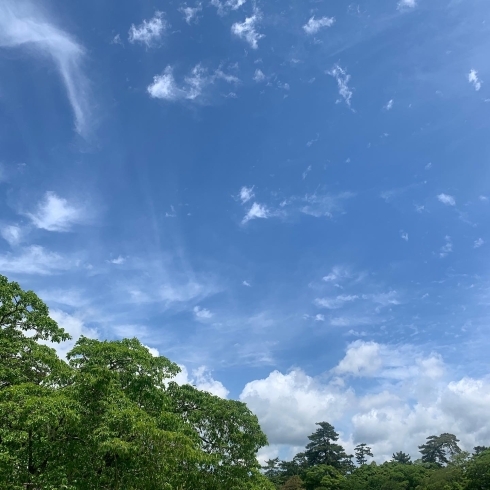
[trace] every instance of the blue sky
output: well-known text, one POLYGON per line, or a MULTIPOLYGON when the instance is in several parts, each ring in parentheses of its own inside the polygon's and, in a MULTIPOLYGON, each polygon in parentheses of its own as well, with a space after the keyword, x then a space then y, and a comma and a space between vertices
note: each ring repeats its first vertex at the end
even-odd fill
MULTIPOLYGON (((485 414, 490 410, 488 353, 489 287, 489 214, 490 6, 482 0, 468 3, 457 0, 390 0, 358 2, 217 0, 198 2, 33 2, 0 0, 0 272, 37 291, 50 306, 53 316, 76 338, 81 334, 103 339, 137 335, 146 345, 184 366, 180 382, 190 381, 219 395, 243 399, 258 415, 271 443, 261 456, 286 456, 302 445, 317 421, 326 420, 338 427, 346 447, 367 441, 381 460, 396 450, 412 451, 432 432, 456 432, 465 447, 490 443, 485 414)), ((71 346, 58 347, 63 355, 71 346)))

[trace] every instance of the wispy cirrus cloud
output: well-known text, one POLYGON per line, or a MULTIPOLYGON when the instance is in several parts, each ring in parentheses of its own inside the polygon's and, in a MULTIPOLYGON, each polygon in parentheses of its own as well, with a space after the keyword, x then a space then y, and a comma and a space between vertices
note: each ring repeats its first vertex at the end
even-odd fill
POLYGON ((90 90, 88 81, 83 69, 85 50, 70 34, 50 21, 34 4, 28 1, 18 1, 5 0, 0 3, 0 48, 35 48, 26 52, 30 54, 34 53, 51 58, 55 64, 65 87, 75 118, 75 125, 77 132, 83 136, 88 135, 91 124, 90 90))
POLYGON ((86 219, 86 213, 84 209, 69 203, 67 200, 58 196, 53 192, 48 191, 45 195, 43 200, 39 202, 36 210, 31 213, 26 213, 35 227, 49 231, 56 232, 68 232, 74 224, 83 223, 86 219))
POLYGON ((202 10, 202 5, 203 4, 199 3, 194 7, 183 6, 178 10, 182 13, 187 24, 191 25, 193 23, 198 23, 199 19, 199 14, 202 10))
POLYGON ((49 275, 68 270, 73 267, 73 263, 65 257, 53 252, 48 251, 40 246, 35 245, 18 250, 14 253, 8 253, 0 256, 0 269, 5 273, 23 274, 44 275, 49 275))
POLYGON ((22 240, 23 236, 23 231, 21 227, 17 225, 5 225, 0 228, 0 234, 4 240, 8 242, 11 247, 15 246, 19 244, 22 240))
POLYGON ((304 26, 303 24, 303 28, 307 35, 311 35, 315 34, 323 28, 331 27, 335 22, 335 17, 326 17, 326 16, 316 19, 313 15, 304 26))
POLYGON ((128 37, 129 42, 133 44, 136 43, 140 43, 145 44, 148 48, 156 45, 168 27, 168 24, 164 17, 163 11, 156 11, 153 17, 148 20, 143 20, 143 22, 137 26, 132 24, 129 30, 128 37))
MULTIPOLYGON (((353 91, 349 86, 351 75, 348 74, 345 69, 338 64, 337 64, 329 71, 327 71, 327 74, 333 77, 337 82, 339 94, 348 106, 351 107, 351 100, 353 95, 353 91)), ((337 102, 341 102, 339 98, 337 102)))
POLYGON ((258 41, 265 36, 257 31, 257 26, 261 19, 261 14, 259 10, 255 10, 253 15, 247 18, 242 22, 237 22, 232 25, 231 30, 234 35, 248 43, 252 49, 258 49, 258 41))
POLYGON ((315 305, 321 308, 331 309, 330 310, 342 308, 345 304, 353 302, 359 299, 359 295, 339 295, 335 297, 319 298, 315 299, 315 305))
POLYGON ((417 1, 415 0, 400 0, 398 3, 398 9, 400 10, 407 9, 411 9, 416 7, 417 5, 417 1))
POLYGON ((451 237, 447 235, 446 237, 445 235, 445 244, 441 247, 440 252, 439 254, 440 258, 444 258, 448 256, 453 250, 453 245, 451 237))
POLYGON ((245 4, 247 0, 227 0, 223 1, 219 0, 211 0, 211 5, 216 7, 219 15, 223 16, 229 13, 230 11, 237 10, 245 4))

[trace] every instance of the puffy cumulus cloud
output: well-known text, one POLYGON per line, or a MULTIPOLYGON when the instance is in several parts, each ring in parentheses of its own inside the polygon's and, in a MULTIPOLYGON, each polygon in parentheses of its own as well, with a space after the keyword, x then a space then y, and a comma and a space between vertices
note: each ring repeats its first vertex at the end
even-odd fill
POLYGON ((196 306, 192 309, 197 319, 202 320, 207 320, 212 318, 213 317, 213 313, 209 310, 204 308, 201 308, 200 306, 196 306))
POLYGON ((335 23, 335 18, 331 17, 322 17, 316 20, 314 15, 309 20, 303 27, 304 31, 310 35, 316 34, 319 30, 323 28, 330 27, 335 23))
POLYGON ((244 387, 240 397, 258 417, 262 428, 268 436, 270 444, 293 445, 300 445, 306 443, 306 437, 314 430, 316 422, 324 420, 338 420, 348 409, 354 396, 349 390, 341 391, 333 384, 324 385, 306 374, 300 369, 295 369, 287 374, 283 374, 278 371, 272 372, 267 378, 250 382, 244 387))
POLYGON ((241 224, 245 224, 250 221, 254 219, 266 219, 270 217, 271 213, 266 206, 258 203, 253 203, 252 207, 249 210, 243 219, 241 224))
MULTIPOLYGON (((333 77, 337 82, 339 94, 345 102, 350 108, 351 105, 351 101, 353 93, 352 89, 349 86, 349 84, 351 77, 340 65, 336 64, 330 71, 327 71, 327 74, 333 77)), ((340 98, 339 100, 336 102, 340 102, 340 98)))
POLYGON ((265 74, 260 69, 256 69, 254 75, 253 80, 258 83, 262 82, 267 79, 266 78, 265 74))
POLYGON ((257 26, 261 19, 261 14, 257 9, 252 16, 248 17, 242 22, 237 22, 232 25, 231 29, 232 33, 241 39, 245 40, 249 44, 252 49, 257 49, 259 40, 265 36, 257 32, 257 26))
POLYGON ((345 356, 334 370, 338 374, 343 375, 366 376, 371 376, 377 373, 380 369, 382 365, 382 360, 380 356, 380 345, 374 342, 364 342, 359 340, 350 345, 345 356))
POLYGON ((345 356, 329 374, 314 378, 297 368, 286 374, 274 371, 267 378, 248 382, 239 397, 256 413, 263 428, 270 440, 271 446, 267 451, 275 455, 289 447, 292 455, 300 450, 308 435, 315 430, 315 423, 323 420, 331 422, 341 434, 343 443, 349 451, 358 443, 365 442, 372 447, 376 460, 383 461, 391 458, 392 453, 400 450, 410 453, 414 459, 419 457, 418 447, 429 435, 450 432, 460 437, 463 448, 470 449, 476 445, 488 444, 490 429, 487 422, 490 408, 490 378, 476 379, 471 378, 451 379, 449 370, 438 354, 425 355, 409 345, 395 347, 387 345, 359 341, 349 345, 345 356), (370 376, 370 383, 360 385, 351 378, 350 374, 370 376))
POLYGON ((153 17, 148 20, 144 20, 140 25, 136 26, 132 24, 129 30, 128 39, 130 43, 136 43, 138 42, 144 44, 148 47, 155 45, 161 38, 167 27, 167 23, 164 18, 162 12, 156 11, 153 17))
POLYGON ((36 6, 35 2, 12 0, 3 0, 0 4, 0 48, 15 48, 26 49, 31 54, 46 56, 52 60, 56 66, 64 86, 75 117, 76 129, 81 135, 86 135, 91 125, 90 93, 88 81, 84 73, 83 66, 85 55, 85 49, 68 33, 55 25, 43 15, 36 6))
POLYGON ((453 196, 443 193, 442 193, 438 195, 437 198, 440 202, 446 205, 453 206, 457 205, 456 204, 455 198, 453 196))
POLYGON ((208 392, 221 398, 227 398, 229 392, 221 382, 213 379, 212 374, 204 365, 194 370, 190 374, 185 366, 179 365, 181 371, 174 379, 174 381, 181 385, 188 384, 195 386, 197 389, 208 392))
POLYGON ((0 255, 0 270, 5 273, 48 275, 58 273, 62 271, 68 270, 73 267, 72 261, 54 252, 48 251, 40 246, 35 245, 23 248, 13 253, 9 253, 0 255))
POLYGON ((86 213, 84 209, 69 203, 67 200, 58 196, 53 192, 46 192, 43 200, 39 202, 36 210, 32 213, 25 213, 37 228, 55 232, 68 232, 74 224, 83 223, 86 219, 86 213))
POLYGON ((50 310, 50 315, 58 324, 61 327, 72 337, 71 340, 57 344, 58 343, 45 343, 55 349, 60 357, 66 360, 66 355, 74 346, 77 340, 82 336, 90 338, 98 338, 98 331, 94 328, 87 327, 82 319, 76 316, 71 315, 57 309, 50 310))

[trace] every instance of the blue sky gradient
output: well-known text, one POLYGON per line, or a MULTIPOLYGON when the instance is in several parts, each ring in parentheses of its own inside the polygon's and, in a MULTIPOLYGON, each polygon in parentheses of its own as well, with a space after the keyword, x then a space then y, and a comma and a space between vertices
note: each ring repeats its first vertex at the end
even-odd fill
POLYGON ((397 449, 412 452, 430 433, 454 431, 467 446, 490 443, 490 429, 482 427, 490 405, 488 353, 489 295, 489 215, 490 7, 486 1, 432 0, 388 0, 363 2, 214 0, 210 2, 35 2, 0 0, 0 272, 41 294, 62 326, 74 334, 104 338, 139 337, 146 345, 184 366, 180 382, 192 382, 215 393, 245 400, 258 415, 271 443, 261 456, 290 455, 322 419, 335 423, 347 447, 367 441, 381 460, 397 449))

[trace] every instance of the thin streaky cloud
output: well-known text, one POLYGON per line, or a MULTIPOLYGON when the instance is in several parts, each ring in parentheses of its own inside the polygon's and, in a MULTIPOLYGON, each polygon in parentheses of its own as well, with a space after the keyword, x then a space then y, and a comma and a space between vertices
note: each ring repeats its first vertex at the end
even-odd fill
POLYGON ((8 242, 11 247, 18 245, 22 241, 23 235, 23 231, 21 227, 17 225, 6 225, 0 228, 0 234, 4 240, 8 242))
POLYGON ((4 0, 0 5, 0 48, 35 48, 33 52, 50 57, 55 64, 65 87, 75 118, 75 128, 80 135, 87 136, 91 124, 90 94, 89 83, 82 68, 85 57, 85 49, 69 34, 56 26, 50 21, 30 2, 4 0))
POLYGON ((333 77, 334 77, 337 82, 339 94, 348 106, 351 107, 351 101, 353 92, 348 85, 351 77, 340 65, 336 64, 331 70, 326 73, 333 77))
POLYGON ((441 247, 440 252, 439 254, 440 258, 444 258, 448 256, 453 250, 453 245, 452 240, 450 236, 445 236, 445 244, 441 247))
POLYGON ((36 275, 51 275, 71 269, 73 264, 66 258, 54 252, 51 252, 42 247, 37 245, 33 245, 22 249, 15 253, 9 253, 0 255, 0 269, 4 273, 36 275))
POLYGON ((417 1, 415 0, 400 0, 398 3, 398 9, 402 10, 403 9, 412 9, 416 7, 417 5, 417 1))

